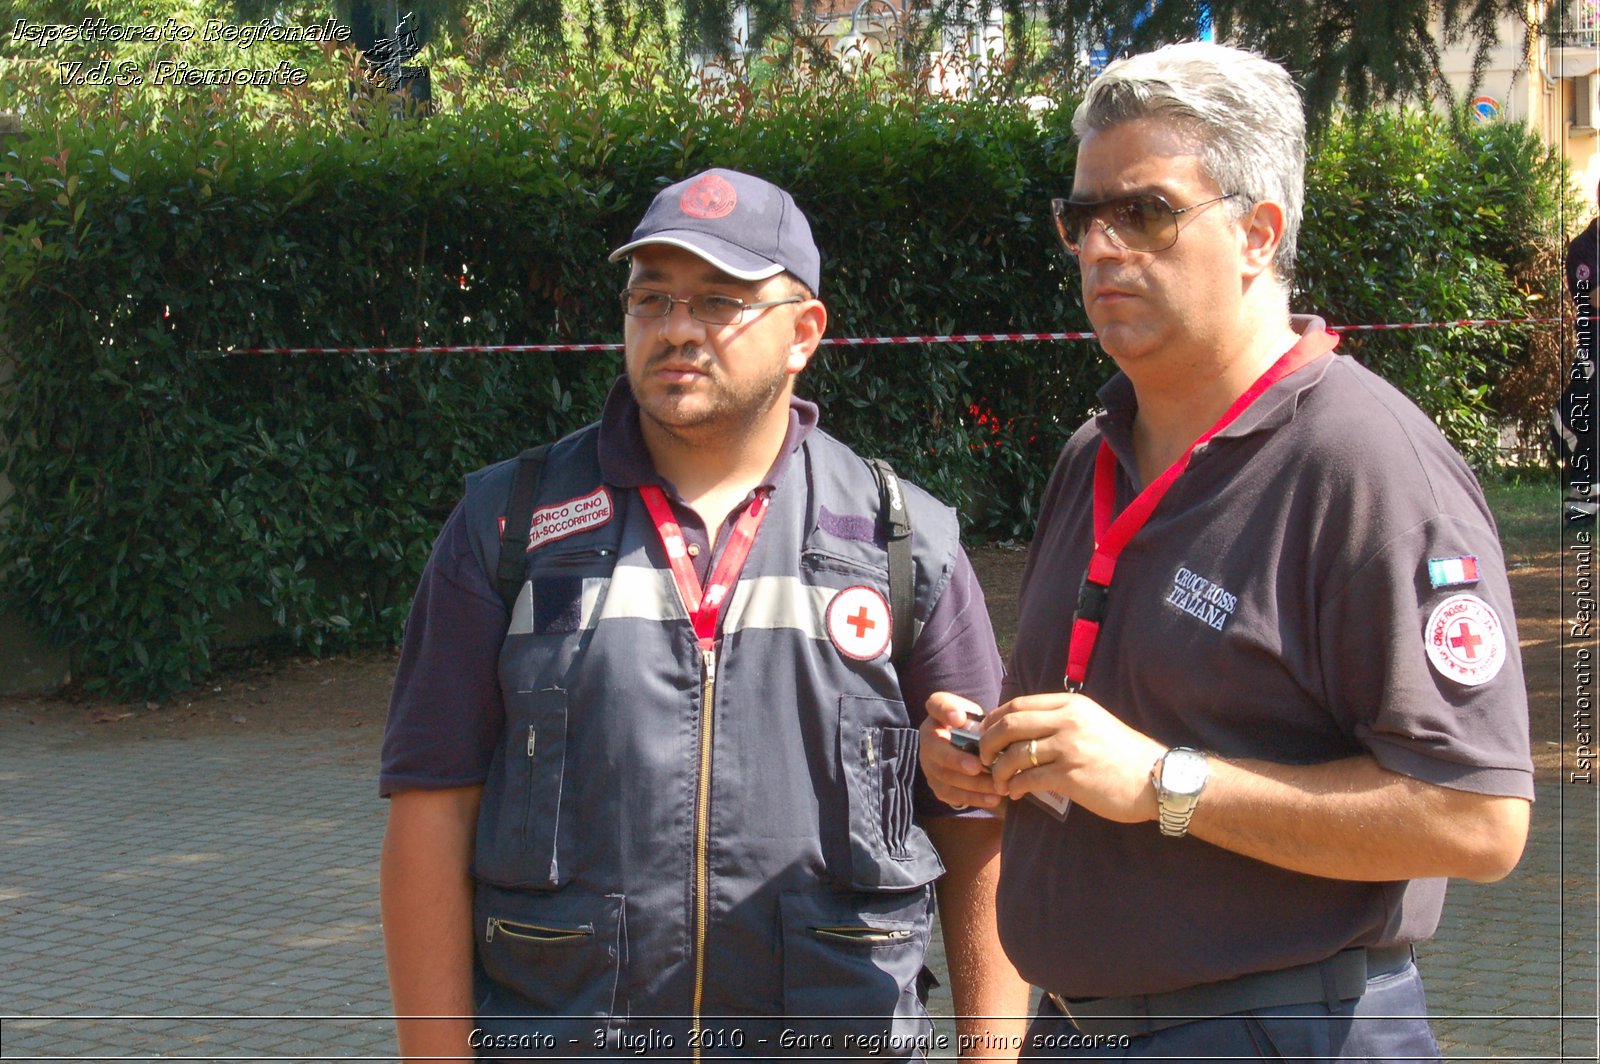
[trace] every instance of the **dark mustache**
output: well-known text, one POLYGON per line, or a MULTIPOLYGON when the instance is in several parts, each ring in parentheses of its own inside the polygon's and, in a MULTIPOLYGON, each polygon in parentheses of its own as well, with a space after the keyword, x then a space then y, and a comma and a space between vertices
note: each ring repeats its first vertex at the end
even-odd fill
POLYGON ((709 372, 712 360, 697 348, 676 346, 664 349, 650 356, 645 365, 646 370, 668 363, 682 363, 692 365, 698 372, 709 372))

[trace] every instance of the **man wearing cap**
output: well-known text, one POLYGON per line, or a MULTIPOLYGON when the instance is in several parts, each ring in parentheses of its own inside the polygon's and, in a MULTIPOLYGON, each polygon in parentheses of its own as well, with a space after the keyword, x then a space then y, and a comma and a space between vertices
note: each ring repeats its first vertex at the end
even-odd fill
POLYGON ((1002 705, 985 717, 977 756, 942 740, 973 706, 945 695, 930 703, 921 756, 941 798, 1007 810, 999 904, 1002 941, 1022 975, 1046 991, 1025 1046, 1025 1056, 1407 1060, 1438 1058, 1412 948, 1439 924, 1447 876, 1494 881, 1515 866, 1525 841, 1533 789, 1526 702, 1508 584, 1492 517, 1472 473, 1417 406, 1353 359, 1340 356, 1321 319, 1289 313, 1303 186, 1305 122, 1298 90, 1284 68, 1248 51, 1192 41, 1113 62, 1090 85, 1072 124, 1080 137, 1071 194, 1051 204, 1059 236, 1077 264, 1085 308, 1117 371, 1100 393, 1103 409, 1068 440, 1047 488, 1019 595, 1019 629, 1002 705))
MULTIPOLYGON (((958 1014, 1019 1016, 1027 993, 997 948, 992 909, 999 822, 938 804, 917 772, 917 729, 926 697, 943 688, 992 702, 1001 678, 990 625, 951 510, 867 463, 817 428, 817 408, 792 394, 826 327, 818 255, 807 222, 787 192, 748 174, 714 169, 664 189, 614 259, 630 260, 623 294, 626 378, 613 389, 599 421, 552 445, 537 488, 526 558, 509 612, 494 583, 517 460, 476 472, 438 540, 413 605, 385 736, 381 791, 392 800, 382 862, 383 925, 403 1056, 919 1057, 936 1045, 923 1006, 935 879, 958 1014), (895 555, 909 513, 910 554, 895 555)), ((957 1029, 976 1052, 1011 1046, 1012 1026, 963 1019, 957 1029)))

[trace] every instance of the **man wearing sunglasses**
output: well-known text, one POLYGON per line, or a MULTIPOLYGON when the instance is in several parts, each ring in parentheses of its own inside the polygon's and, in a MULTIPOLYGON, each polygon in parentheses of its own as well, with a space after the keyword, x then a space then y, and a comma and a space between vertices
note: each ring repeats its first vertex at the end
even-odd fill
POLYGON ((1351 358, 1338 356, 1321 319, 1289 313, 1303 184, 1304 122, 1298 91, 1283 68, 1245 51, 1193 42, 1114 62, 1091 85, 1073 123, 1081 137, 1072 192, 1052 209, 1100 343, 1119 371, 1100 393, 1104 409, 1069 440, 1048 487, 1019 598, 1020 628, 1000 707, 985 717, 976 755, 943 741, 977 709, 957 696, 936 695, 923 728, 922 761, 937 794, 952 803, 1007 809, 999 903, 1002 941, 1022 976, 1045 990, 1024 1055, 1095 1056, 1104 1051, 1160 1058, 1437 1058, 1411 947, 1435 931, 1447 876, 1494 881, 1520 859, 1533 791, 1526 708, 1510 594, 1493 522, 1472 474, 1418 408, 1351 358))
POLYGON ((917 772, 916 740, 926 698, 946 686, 982 702, 997 696, 1001 662, 953 512, 818 430, 816 407, 792 394, 826 327, 818 253, 807 222, 788 193, 757 177, 719 168, 665 188, 613 260, 629 260, 621 300, 626 370, 596 423, 552 445, 531 498, 532 518, 515 521, 519 460, 469 476, 467 495, 442 531, 413 606, 386 732, 381 787, 392 800, 382 863, 383 920, 402 1054, 408 1057, 917 1057, 936 1046, 924 1006, 935 879, 957 1012, 966 1051, 1011 1044, 1022 1024, 981 1018, 1021 1014, 1028 994, 999 949, 993 914, 1000 823, 982 811, 960 813, 934 800, 917 772), (497 589, 503 537, 512 561, 508 609, 497 589))

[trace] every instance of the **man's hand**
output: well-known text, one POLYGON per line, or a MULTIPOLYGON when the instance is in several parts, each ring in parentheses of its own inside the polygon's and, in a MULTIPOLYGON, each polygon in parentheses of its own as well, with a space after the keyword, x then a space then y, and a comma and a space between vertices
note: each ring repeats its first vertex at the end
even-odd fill
MULTIPOLYGON (((1211 755, 1211 775, 1190 825, 1191 836, 1228 850, 1292 871, 1344 880, 1381 882, 1446 876, 1491 881, 1507 874, 1516 865, 1526 838, 1529 812, 1527 800, 1457 790, 1411 778, 1383 767, 1369 754, 1313 765, 1286 765, 1211 755)), ((989 781, 997 792, 1013 798, 1040 791, 1055 791, 1103 818, 1127 824, 1157 820, 1158 806, 1150 769, 1168 747, 1133 729, 1088 697, 1063 692, 1020 697, 985 717, 979 756, 990 768, 989 781)), ((966 755, 925 743, 925 763, 941 767, 944 780, 966 778, 966 755)), ((941 719, 953 720, 952 706, 940 704, 941 719)))
POLYGON ((935 796, 955 808, 975 807, 993 809, 1003 804, 1004 798, 978 756, 958 750, 950 743, 950 728, 966 727, 982 716, 982 708, 964 697, 947 692, 936 692, 926 703, 927 715, 920 727, 920 764, 935 796))
POLYGON ((1000 707, 985 719, 979 757, 990 766, 991 781, 999 792, 1016 799, 1033 792, 1053 791, 1104 818, 1123 823, 1137 823, 1158 818, 1156 791, 1150 779, 1151 768, 1168 747, 1126 725, 1093 700, 1082 695, 1063 692, 1019 697, 1000 707))

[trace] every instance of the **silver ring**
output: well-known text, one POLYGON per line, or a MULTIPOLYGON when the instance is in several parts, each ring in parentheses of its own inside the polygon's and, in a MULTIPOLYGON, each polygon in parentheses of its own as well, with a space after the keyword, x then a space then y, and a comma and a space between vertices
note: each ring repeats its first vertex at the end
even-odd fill
POLYGON ((971 807, 966 803, 951 802, 949 804, 952 809, 959 811, 968 809, 971 807))
POLYGON ((1031 767, 1036 768, 1040 765, 1037 757, 1037 743, 1036 739, 1030 739, 1027 748, 1031 767))

